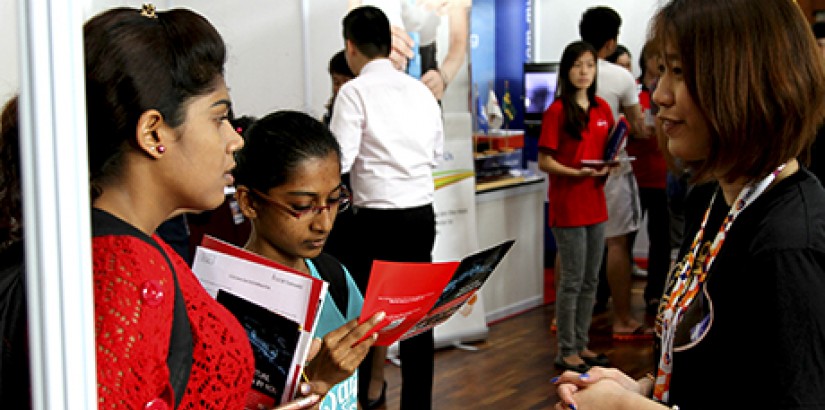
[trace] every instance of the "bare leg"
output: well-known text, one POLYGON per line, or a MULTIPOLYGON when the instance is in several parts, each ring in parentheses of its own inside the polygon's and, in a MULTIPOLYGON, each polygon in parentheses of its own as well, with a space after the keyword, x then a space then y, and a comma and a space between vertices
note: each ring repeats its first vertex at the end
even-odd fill
POLYGON ((631 311, 631 263, 628 248, 629 244, 628 235, 606 238, 607 248, 607 276, 610 287, 614 313, 613 332, 632 332, 642 324, 633 317, 631 311))

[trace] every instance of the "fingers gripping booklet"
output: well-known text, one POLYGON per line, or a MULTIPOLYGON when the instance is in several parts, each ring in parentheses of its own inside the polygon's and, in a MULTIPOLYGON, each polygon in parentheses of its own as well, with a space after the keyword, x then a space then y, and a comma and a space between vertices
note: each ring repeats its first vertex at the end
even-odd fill
POLYGON ((208 293, 232 313, 244 328, 250 341, 255 361, 255 373, 245 409, 270 408, 293 399, 296 395, 298 386, 328 287, 327 282, 304 274, 296 270, 276 263, 259 255, 206 235, 195 255, 192 269, 208 293))
POLYGON ((465 257, 461 261, 428 263, 411 263, 375 261, 372 268, 362 310, 359 321, 363 323, 378 312, 384 311, 387 315, 382 323, 378 325, 378 338, 375 344, 379 346, 388 346, 398 340, 403 340, 428 330, 447 320, 469 300, 487 280, 516 241, 509 240, 465 257))

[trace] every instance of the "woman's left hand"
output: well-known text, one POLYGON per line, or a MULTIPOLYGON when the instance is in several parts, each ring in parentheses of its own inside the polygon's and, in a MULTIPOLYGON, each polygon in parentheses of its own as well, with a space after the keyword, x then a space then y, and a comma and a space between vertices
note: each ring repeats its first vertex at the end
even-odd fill
POLYGON ((307 366, 307 371, 312 387, 312 391, 323 395, 332 387, 352 375, 366 355, 377 338, 377 333, 360 342, 358 342, 386 317, 383 312, 379 312, 367 321, 359 325, 356 319, 328 333, 321 341, 320 350, 307 366))

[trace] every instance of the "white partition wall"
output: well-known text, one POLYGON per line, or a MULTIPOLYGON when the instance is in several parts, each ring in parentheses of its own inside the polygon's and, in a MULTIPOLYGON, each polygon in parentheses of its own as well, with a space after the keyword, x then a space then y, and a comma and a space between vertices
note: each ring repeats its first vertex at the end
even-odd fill
POLYGON ((88 177, 86 155, 85 89, 83 81, 82 15, 79 5, 61 0, 22 0, 18 3, 19 45, 21 159, 26 259, 26 278, 28 305, 33 406, 37 409, 89 409, 97 407, 96 395, 91 254, 88 177))
POLYGON ((622 19, 622 24, 619 35, 619 43, 624 45, 631 51, 634 73, 638 74, 638 55, 646 40, 649 21, 663 1, 659 0, 613 0, 609 1, 587 0, 570 1, 564 0, 534 0, 534 61, 559 61, 564 47, 571 42, 580 39, 578 26, 582 13, 590 7, 605 5, 612 8, 618 12, 622 19))

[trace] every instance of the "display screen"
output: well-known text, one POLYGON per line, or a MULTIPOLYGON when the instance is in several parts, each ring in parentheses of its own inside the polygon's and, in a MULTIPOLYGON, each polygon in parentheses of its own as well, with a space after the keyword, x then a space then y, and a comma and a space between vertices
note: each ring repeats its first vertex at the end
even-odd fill
POLYGON ((525 87, 525 112, 533 114, 543 114, 553 101, 555 94, 557 82, 557 72, 552 72, 525 72, 525 77, 524 81, 525 87))
POLYGON ((558 63, 524 63, 524 102, 525 122, 539 124, 543 114, 554 100, 557 85, 558 71, 558 63))

